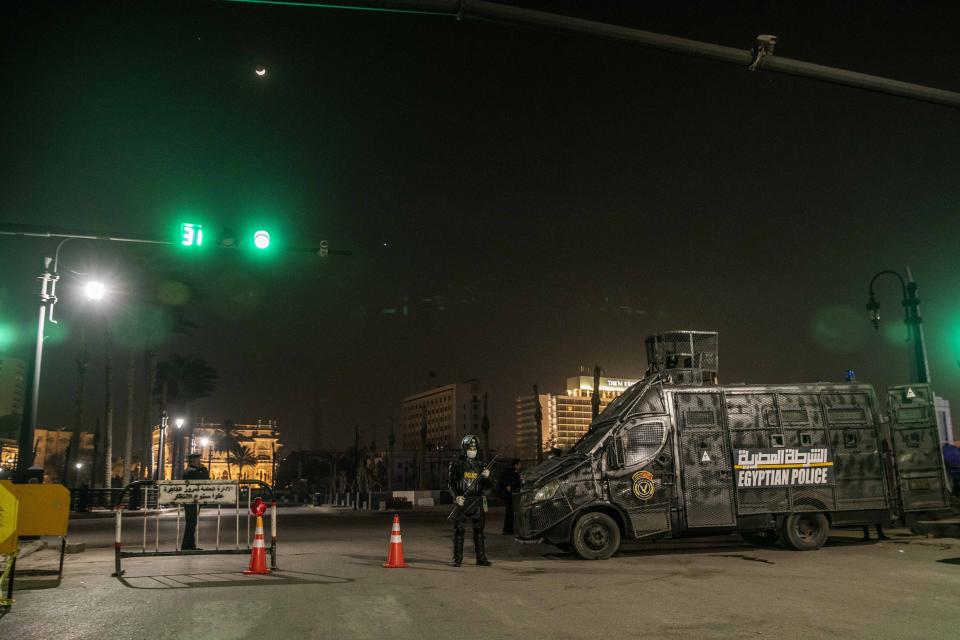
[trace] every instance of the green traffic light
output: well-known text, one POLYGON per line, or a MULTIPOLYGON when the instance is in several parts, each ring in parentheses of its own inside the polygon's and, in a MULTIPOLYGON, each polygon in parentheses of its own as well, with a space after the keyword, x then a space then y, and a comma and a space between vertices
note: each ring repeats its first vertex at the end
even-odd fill
POLYGON ((181 223, 180 230, 181 245, 186 246, 202 246, 203 240, 203 229, 202 225, 193 223, 181 223))
POLYGON ((269 248, 271 239, 268 231, 260 229, 260 230, 255 231, 253 238, 256 249, 264 250, 269 248))

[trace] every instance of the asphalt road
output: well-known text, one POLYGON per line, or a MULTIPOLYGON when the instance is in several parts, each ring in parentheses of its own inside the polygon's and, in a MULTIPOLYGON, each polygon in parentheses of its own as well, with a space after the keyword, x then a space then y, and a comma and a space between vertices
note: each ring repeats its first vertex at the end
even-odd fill
MULTIPOLYGON (((64 582, 54 589, 28 577, 12 609, 0 621, 0 638, 36 639, 108 638, 461 638, 753 638, 934 639, 960 638, 960 539, 923 539, 895 529, 890 542, 859 543, 859 532, 835 532, 827 546, 813 553, 754 548, 735 536, 629 545, 608 561, 585 562, 543 544, 520 544, 498 533, 503 516, 494 510, 488 525, 488 553, 495 566, 487 568, 473 566, 468 535, 466 564, 458 569, 449 566, 450 540, 443 510, 402 513, 401 526, 408 569, 384 570, 392 514, 356 512, 343 509, 281 508, 279 523, 279 571, 267 577, 243 577, 247 559, 238 555, 125 559, 123 581, 112 578, 112 519, 71 520, 70 540, 86 542, 88 551, 67 557, 64 582)), ((134 518, 125 529, 125 544, 140 546, 143 525, 134 518)), ((216 520, 208 513, 202 520, 201 545, 208 547, 216 520)), ((161 547, 169 547, 176 519, 161 520, 161 547)), ((23 566, 51 561, 52 553, 39 553, 23 560, 23 566)), ((235 538, 232 520, 220 521, 224 537, 235 538)))

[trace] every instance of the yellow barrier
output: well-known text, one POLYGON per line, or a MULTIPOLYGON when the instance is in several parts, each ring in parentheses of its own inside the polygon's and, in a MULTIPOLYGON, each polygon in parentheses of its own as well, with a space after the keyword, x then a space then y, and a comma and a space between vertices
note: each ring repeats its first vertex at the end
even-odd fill
POLYGON ((0 554, 9 554, 14 552, 17 548, 18 501, 15 493, 8 488, 9 482, 0 480, 0 554))
POLYGON ((19 502, 19 510, 16 522, 16 533, 17 537, 30 536, 63 536, 67 533, 70 497, 69 491, 61 484, 14 484, 9 481, 0 481, 0 486, 12 493, 19 502))

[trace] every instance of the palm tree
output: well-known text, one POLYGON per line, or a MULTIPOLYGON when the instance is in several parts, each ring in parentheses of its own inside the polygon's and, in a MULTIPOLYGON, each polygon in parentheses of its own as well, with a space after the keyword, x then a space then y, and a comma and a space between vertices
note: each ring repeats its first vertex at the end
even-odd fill
POLYGON ((253 453, 247 446, 238 443, 227 455, 227 466, 234 465, 238 466, 238 479, 244 478, 242 474, 244 466, 256 466, 257 460, 253 453))
MULTIPOLYGON (((190 404, 199 399, 210 396, 214 391, 218 377, 216 370, 200 357, 191 354, 184 356, 173 354, 166 360, 157 364, 157 371, 155 392, 168 402, 174 405, 180 413, 186 414, 190 404)), ((173 467, 175 477, 179 477, 179 472, 182 467, 183 447, 183 437, 189 437, 193 427, 191 422, 188 432, 172 441, 174 454, 173 467)))
MULTIPOLYGON (((215 451, 228 454, 234 450, 240 445, 234 425, 233 421, 229 419, 224 419, 222 430, 222 436, 215 438, 213 446, 215 451)), ((227 479, 231 479, 230 468, 229 462, 227 465, 227 479)))
POLYGON ((135 396, 136 372, 136 360, 135 353, 132 349, 129 354, 126 384, 127 384, 126 425, 122 476, 122 483, 125 484, 134 481, 132 462, 134 410, 135 396))
MULTIPOLYGON (((158 351, 160 343, 169 335, 174 334, 189 336, 197 326, 186 318, 181 308, 160 305, 145 305, 132 320, 136 334, 144 336, 143 349, 145 391, 141 419, 141 432, 143 439, 143 460, 148 462, 140 466, 144 470, 153 471, 152 440, 153 426, 157 417, 154 413, 154 404, 157 386, 158 360, 158 351)), ((132 397, 132 393, 128 389, 128 398, 132 397)))
POLYGON ((89 354, 87 348, 86 327, 84 327, 81 334, 81 346, 76 358, 77 372, 77 382, 74 399, 74 407, 75 411, 71 439, 71 452, 66 463, 69 467, 73 466, 75 460, 80 460, 80 449, 81 433, 83 429, 85 397, 85 378, 89 365, 89 354))
MULTIPOLYGON (((101 466, 98 470, 101 475, 100 479, 103 487, 108 488, 112 487, 112 452, 113 440, 112 436, 113 424, 113 395, 112 391, 113 379, 113 335, 108 321, 106 321, 104 331, 104 354, 105 394, 103 444, 101 452, 102 457, 97 463, 101 466)), ((98 482, 95 475, 94 483, 98 482)))

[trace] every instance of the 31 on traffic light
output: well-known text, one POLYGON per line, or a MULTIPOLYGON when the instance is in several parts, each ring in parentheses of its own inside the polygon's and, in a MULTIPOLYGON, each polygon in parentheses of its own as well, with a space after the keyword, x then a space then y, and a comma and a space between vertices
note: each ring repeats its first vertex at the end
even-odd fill
POLYGON ((180 244, 184 246, 202 246, 203 242, 203 227, 201 224, 193 223, 181 223, 180 228, 180 244))

